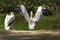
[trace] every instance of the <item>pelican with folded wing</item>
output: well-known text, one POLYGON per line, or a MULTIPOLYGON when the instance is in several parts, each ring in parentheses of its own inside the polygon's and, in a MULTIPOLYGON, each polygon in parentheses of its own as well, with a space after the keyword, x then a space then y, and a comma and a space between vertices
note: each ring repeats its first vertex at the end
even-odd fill
POLYGON ((5 26, 5 30, 9 30, 11 25, 13 22, 15 18, 14 14, 15 13, 11 12, 10 15, 6 15, 4 24, 5 26))
POLYGON ((34 29, 35 28, 35 24, 37 23, 35 23, 37 20, 38 22, 41 17, 41 15, 51 16, 52 14, 52 12, 44 7, 40 6, 38 8, 36 13, 34 17, 33 16, 33 12, 31 10, 31 15, 29 16, 26 9, 24 5, 21 5, 17 7, 21 9, 19 9, 20 11, 19 10, 21 16, 23 14, 24 17, 28 23, 29 30, 30 29, 34 29))

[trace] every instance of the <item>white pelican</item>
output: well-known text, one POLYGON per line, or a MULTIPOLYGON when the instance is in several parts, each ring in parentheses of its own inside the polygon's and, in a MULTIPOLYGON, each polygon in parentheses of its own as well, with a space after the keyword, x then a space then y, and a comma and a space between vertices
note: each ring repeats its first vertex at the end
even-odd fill
POLYGON ((9 30, 9 29, 15 18, 13 11, 12 13, 11 11, 10 15, 6 15, 4 24, 5 26, 5 30, 9 30))
POLYGON ((34 17, 31 16, 33 16, 32 13, 33 14, 31 10, 31 13, 30 18, 29 16, 26 9, 24 5, 20 5, 19 7, 18 5, 18 10, 19 10, 21 11, 19 11, 21 15, 22 13, 24 17, 28 23, 29 30, 30 29, 34 29, 35 27, 35 23, 37 20, 38 22, 41 16, 42 15, 46 15, 47 16, 48 15, 51 16, 53 14, 48 12, 52 12, 48 10, 47 12, 47 9, 45 7, 39 6, 36 13, 34 17), (19 9, 19 8, 20 8, 21 9, 19 9), (51 15, 50 15, 50 14, 51 14, 51 15))

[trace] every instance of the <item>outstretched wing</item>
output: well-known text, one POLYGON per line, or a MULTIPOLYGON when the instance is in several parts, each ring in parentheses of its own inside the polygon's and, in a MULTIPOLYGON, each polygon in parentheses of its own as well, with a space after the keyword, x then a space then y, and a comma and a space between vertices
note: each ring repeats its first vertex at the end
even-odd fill
POLYGON ((34 17, 33 16, 33 20, 34 22, 39 21, 40 18, 42 14, 42 6, 41 6, 39 7, 38 7, 37 11, 34 17))
POLYGON ((24 5, 20 5, 21 10, 20 13, 23 14, 23 15, 27 22, 29 22, 30 19, 26 9, 24 5))

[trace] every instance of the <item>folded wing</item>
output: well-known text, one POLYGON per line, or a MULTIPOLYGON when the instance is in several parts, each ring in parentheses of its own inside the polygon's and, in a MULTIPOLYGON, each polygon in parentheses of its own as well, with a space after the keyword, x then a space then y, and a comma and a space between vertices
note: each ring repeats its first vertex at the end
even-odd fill
POLYGON ((9 27, 13 22, 15 18, 16 17, 12 16, 9 18, 8 25, 9 27))
POLYGON ((13 22, 15 18, 14 16, 6 15, 5 19, 5 23, 4 26, 5 24, 5 29, 8 30, 9 30, 10 26, 13 22))
POLYGON ((7 15, 5 19, 5 24, 9 24, 7 25, 10 26, 14 20, 16 18, 13 16, 7 15))

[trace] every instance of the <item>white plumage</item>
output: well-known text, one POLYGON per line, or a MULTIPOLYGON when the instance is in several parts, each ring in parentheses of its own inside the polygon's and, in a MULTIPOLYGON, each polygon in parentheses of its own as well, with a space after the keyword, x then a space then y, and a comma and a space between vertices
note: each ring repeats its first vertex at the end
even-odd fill
POLYGON ((42 6, 39 6, 36 13, 34 17, 32 17, 32 12, 31 10, 31 14, 30 18, 25 7, 23 6, 25 5, 20 5, 21 9, 21 11, 19 12, 23 13, 24 16, 28 23, 29 29, 34 29, 35 25, 35 23, 37 20, 38 22, 42 14, 42 6))
POLYGON ((13 23, 14 19, 15 19, 13 11, 12 13, 11 11, 10 15, 6 15, 4 24, 5 26, 5 30, 9 30, 12 23, 13 23))

